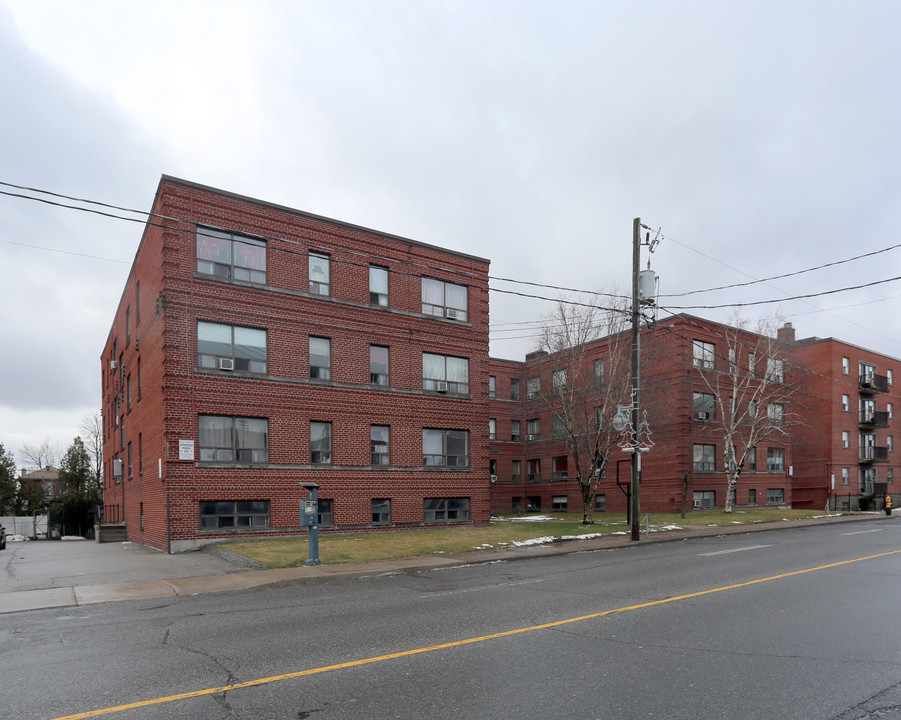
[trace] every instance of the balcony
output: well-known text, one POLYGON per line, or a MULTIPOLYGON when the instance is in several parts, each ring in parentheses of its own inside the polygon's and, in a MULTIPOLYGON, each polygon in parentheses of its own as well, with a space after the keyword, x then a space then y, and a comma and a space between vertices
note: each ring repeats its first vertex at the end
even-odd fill
POLYGON ((541 478, 540 473, 529 473, 527 476, 527 481, 530 482, 540 482, 541 478))
POLYGON ((888 377, 874 374, 866 374, 859 377, 859 386, 861 394, 887 393, 889 388, 888 383, 888 377))
POLYGON ((889 426, 889 414, 887 411, 861 410, 859 414, 859 425, 863 428, 885 428, 889 426))
POLYGON ((859 458, 860 464, 879 463, 888 462, 888 448, 886 447, 865 446, 860 448, 859 458))

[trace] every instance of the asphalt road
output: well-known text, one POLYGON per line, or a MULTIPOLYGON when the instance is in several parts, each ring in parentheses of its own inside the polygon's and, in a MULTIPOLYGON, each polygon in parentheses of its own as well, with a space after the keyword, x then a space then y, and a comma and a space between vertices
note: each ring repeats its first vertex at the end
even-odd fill
POLYGON ((0 659, 5 675, 0 687, 0 717, 22 720, 74 717, 223 719, 228 718, 536 718, 691 718, 890 720, 901 717, 901 632, 895 619, 901 567, 901 523, 889 518, 873 522, 726 536, 525 560, 286 583, 238 592, 25 612, 0 617, 0 659))

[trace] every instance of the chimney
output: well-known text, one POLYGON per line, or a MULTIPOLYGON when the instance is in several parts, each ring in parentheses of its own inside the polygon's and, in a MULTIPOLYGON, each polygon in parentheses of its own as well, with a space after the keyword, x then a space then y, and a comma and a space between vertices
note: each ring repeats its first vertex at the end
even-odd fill
POLYGON ((795 341, 795 330, 790 322, 786 322, 783 327, 779 328, 777 331, 777 339, 781 342, 789 344, 793 344, 795 341))

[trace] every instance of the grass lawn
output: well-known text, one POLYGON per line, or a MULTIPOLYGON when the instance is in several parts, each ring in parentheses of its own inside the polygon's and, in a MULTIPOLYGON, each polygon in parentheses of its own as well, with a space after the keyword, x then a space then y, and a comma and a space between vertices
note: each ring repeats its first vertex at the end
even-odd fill
MULTIPOLYGON (((555 513, 549 515, 512 515, 495 519, 486 527, 453 527, 350 534, 319 534, 319 557, 324 564, 333 564, 416 557, 441 553, 455 553, 481 549, 498 549, 542 538, 566 538, 597 534, 629 533, 625 515, 597 513, 594 525, 581 525, 581 514, 555 513)), ((762 509, 735 510, 729 515, 720 510, 697 511, 688 513, 684 519, 677 514, 650 514, 649 519, 651 531, 669 526, 722 526, 780 521, 818 516, 823 511, 807 510, 762 509)), ((269 568, 297 567, 309 557, 308 543, 305 537, 286 539, 258 540, 224 544, 220 547, 252 559, 269 568)))

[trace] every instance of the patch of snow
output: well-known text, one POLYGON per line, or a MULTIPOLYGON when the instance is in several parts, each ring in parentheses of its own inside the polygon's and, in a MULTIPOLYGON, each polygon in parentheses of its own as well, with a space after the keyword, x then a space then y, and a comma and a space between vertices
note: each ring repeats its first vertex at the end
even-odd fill
POLYGON ((744 524, 740 521, 733 521, 735 520, 731 521, 731 524, 744 524))
POLYGON ((85 538, 78 536, 62 536, 60 539, 63 541, 83 541, 86 539, 85 538))
POLYGON ((12 542, 26 542, 29 540, 26 536, 19 534, 16 534, 7 536, 7 541, 12 542))

